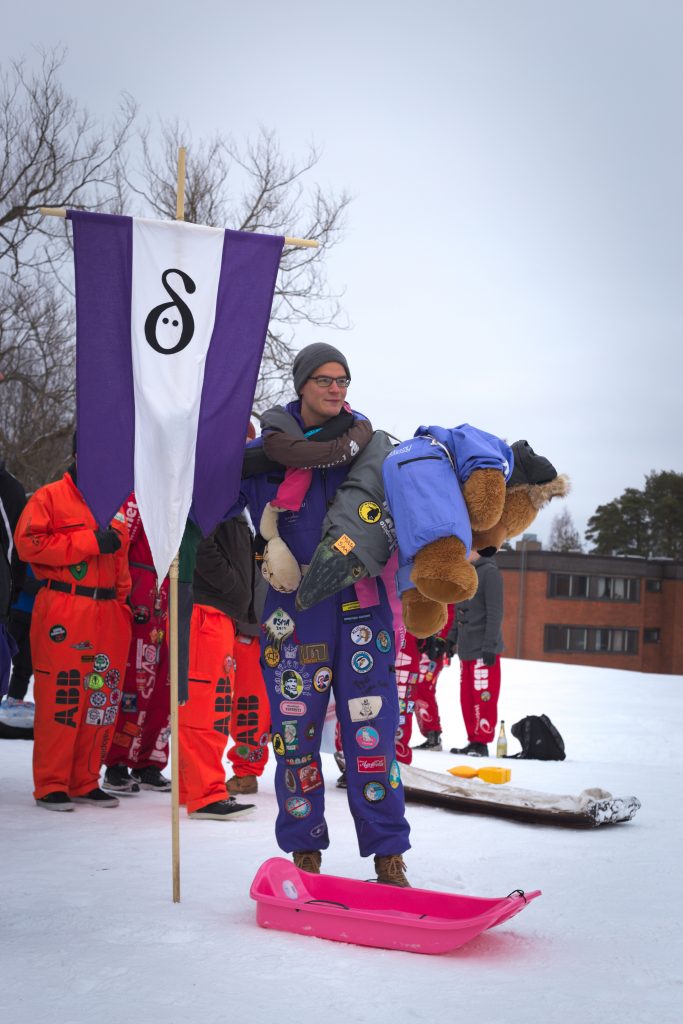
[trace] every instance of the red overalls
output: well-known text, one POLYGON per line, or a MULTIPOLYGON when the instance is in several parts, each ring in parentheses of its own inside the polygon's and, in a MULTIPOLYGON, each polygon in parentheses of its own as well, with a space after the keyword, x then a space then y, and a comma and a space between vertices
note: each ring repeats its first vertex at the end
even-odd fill
POLYGON ((140 770, 153 765, 161 769, 168 763, 170 724, 170 697, 168 631, 168 577, 159 586, 148 541, 144 531, 135 495, 131 494, 123 506, 130 536, 129 563, 132 586, 130 597, 133 613, 132 638, 116 730, 105 762, 107 766, 124 765, 131 769, 140 770))
POLYGON ((30 563, 37 578, 48 581, 36 597, 31 628, 31 643, 34 671, 35 715, 33 768, 36 800, 52 792, 66 792, 72 797, 84 795, 98 787, 100 771, 114 732, 131 633, 131 613, 125 602, 131 586, 128 565, 128 533, 124 515, 118 511, 111 525, 120 536, 121 546, 114 554, 100 554, 95 533, 97 523, 68 472, 61 480, 39 489, 29 500, 16 527, 15 538, 19 557, 30 563))

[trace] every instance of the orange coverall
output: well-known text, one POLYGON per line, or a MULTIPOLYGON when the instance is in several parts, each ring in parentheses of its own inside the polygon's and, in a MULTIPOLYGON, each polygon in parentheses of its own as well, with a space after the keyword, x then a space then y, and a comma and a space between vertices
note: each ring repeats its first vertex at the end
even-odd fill
POLYGON ((180 773, 179 802, 187 805, 188 814, 211 803, 228 798, 222 759, 229 738, 235 672, 234 648, 235 634, 233 621, 221 611, 207 605, 195 604, 192 611, 188 676, 188 702, 179 708, 179 755, 180 773))
POLYGON ((223 756, 230 735, 236 742, 229 755, 236 776, 261 775, 265 766, 270 726, 270 713, 260 666, 260 647, 258 637, 243 637, 236 633, 232 619, 217 609, 206 605, 194 604, 191 623, 188 689, 189 701, 179 708, 179 748, 180 774, 179 803, 187 805, 188 814, 213 802, 227 797, 223 756))
POLYGON ((114 554, 101 554, 95 534, 97 523, 68 472, 61 480, 41 488, 29 499, 16 528, 15 539, 20 558, 30 563, 37 578, 48 581, 36 597, 31 628, 31 642, 34 670, 35 715, 33 768, 36 800, 56 790, 78 797, 98 787, 100 770, 114 733, 131 636, 131 612, 124 602, 130 590, 127 525, 122 512, 117 513, 111 525, 121 538, 121 546, 114 554), (68 590, 50 588, 53 581, 68 590))

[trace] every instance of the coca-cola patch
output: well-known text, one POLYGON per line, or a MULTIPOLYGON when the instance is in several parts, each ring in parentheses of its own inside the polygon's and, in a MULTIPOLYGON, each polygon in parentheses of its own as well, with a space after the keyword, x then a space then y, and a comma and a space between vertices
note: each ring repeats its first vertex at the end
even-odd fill
POLYGON ((357 769, 359 773, 382 773, 386 772, 386 757, 381 755, 376 756, 361 756, 357 757, 357 769))

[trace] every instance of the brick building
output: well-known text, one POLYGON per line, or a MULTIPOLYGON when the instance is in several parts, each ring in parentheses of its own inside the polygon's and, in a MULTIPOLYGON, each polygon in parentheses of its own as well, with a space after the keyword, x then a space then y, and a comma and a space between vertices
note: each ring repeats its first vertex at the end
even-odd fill
POLYGON ((513 551, 501 551, 495 558, 503 574, 505 593, 504 633, 505 657, 637 670, 656 673, 683 674, 683 562, 632 557, 616 557, 545 551, 533 535, 526 535, 513 551))

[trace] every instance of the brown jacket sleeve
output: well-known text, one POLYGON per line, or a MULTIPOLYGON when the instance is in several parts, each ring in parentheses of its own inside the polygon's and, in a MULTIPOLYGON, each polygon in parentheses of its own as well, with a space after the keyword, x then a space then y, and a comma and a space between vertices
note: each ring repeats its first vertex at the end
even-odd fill
POLYGON ((312 439, 297 439, 280 432, 273 431, 264 434, 263 447, 268 458, 288 467, 310 469, 337 466, 349 463, 362 451, 372 438, 373 430, 371 423, 367 420, 356 420, 346 433, 333 440, 318 443, 312 439))

